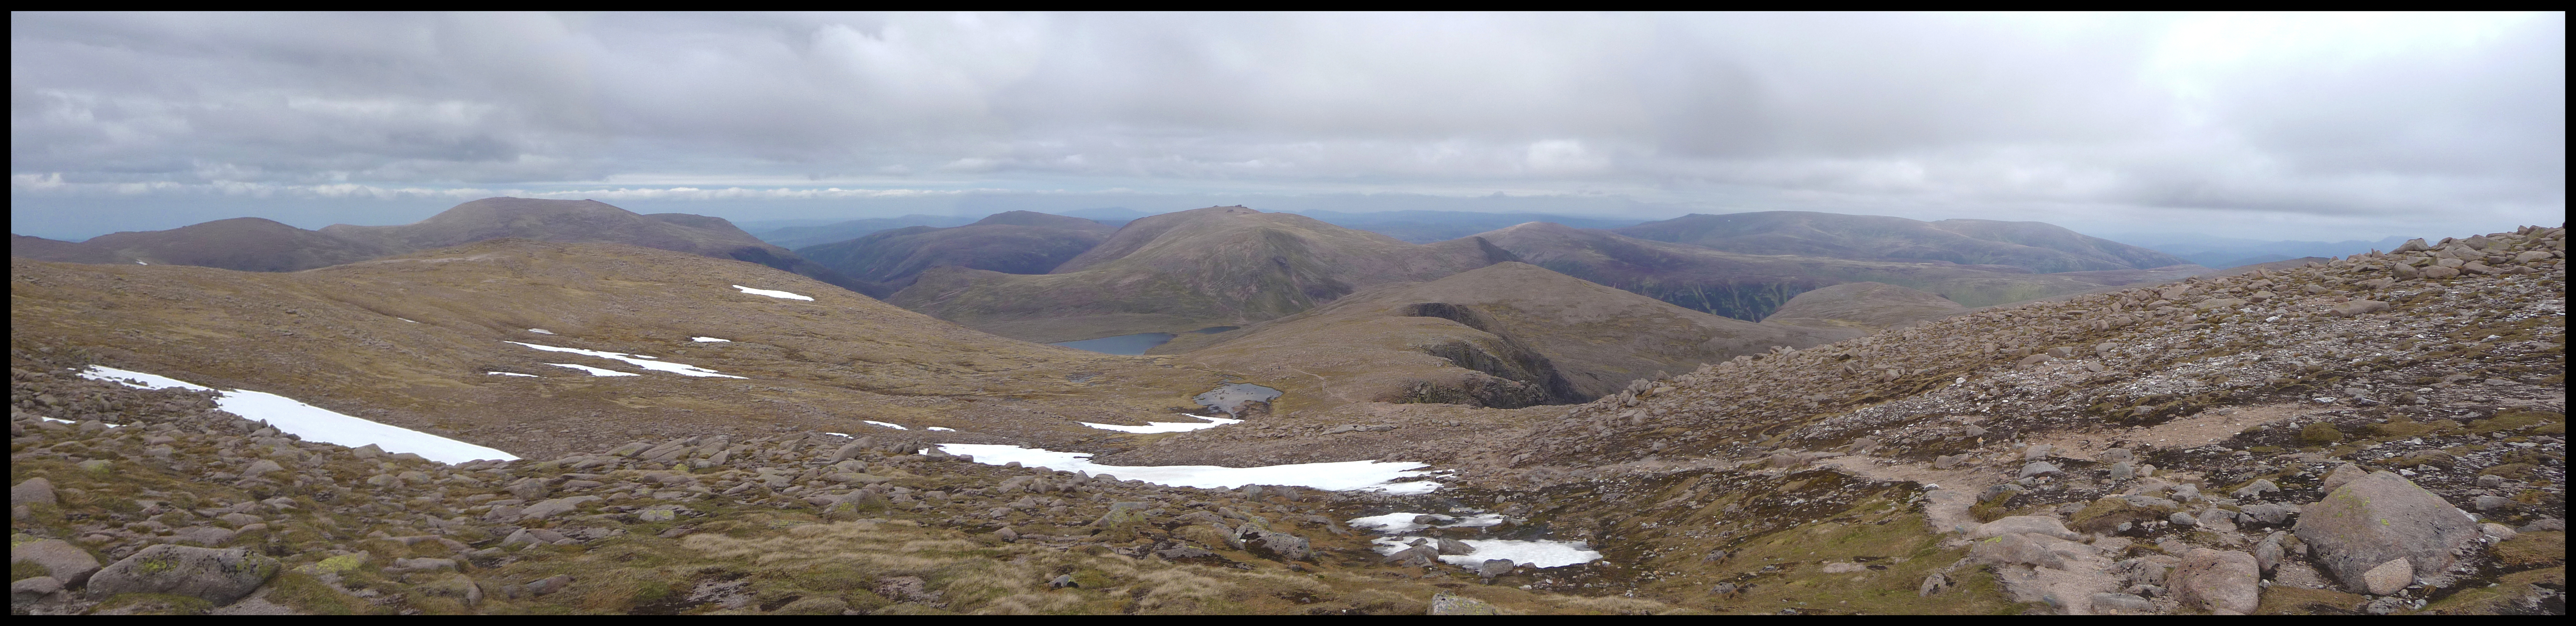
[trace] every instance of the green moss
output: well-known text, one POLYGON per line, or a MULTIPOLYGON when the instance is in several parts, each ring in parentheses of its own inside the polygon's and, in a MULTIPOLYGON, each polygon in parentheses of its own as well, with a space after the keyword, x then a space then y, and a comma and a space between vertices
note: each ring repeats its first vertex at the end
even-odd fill
POLYGON ((2522 533, 2511 539, 2495 545, 2492 552, 2500 565, 2508 567, 2525 567, 2564 564, 2565 533, 2558 531, 2522 533))
POLYGON ((2497 412, 2495 416, 2485 419, 2472 421, 2469 426, 2471 432, 2481 435, 2504 430, 2514 430, 2547 423, 2564 421, 2564 415, 2560 413, 2522 409, 2510 409, 2497 412))
POLYGON ((2300 430, 2300 440, 2304 443, 2311 445, 2324 445, 2342 441, 2345 437, 2342 432, 2329 423, 2321 421, 2311 423, 2300 430))
POLYGON ((2254 613, 2260 615, 2285 615, 2352 614, 2368 599, 2363 596, 2324 589, 2308 589, 2287 585, 2275 585, 2261 595, 2260 605, 2254 613))

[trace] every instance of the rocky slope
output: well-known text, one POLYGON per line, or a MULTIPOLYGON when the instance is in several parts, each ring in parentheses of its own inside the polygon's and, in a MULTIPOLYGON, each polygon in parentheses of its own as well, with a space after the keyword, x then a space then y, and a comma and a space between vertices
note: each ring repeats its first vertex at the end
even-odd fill
POLYGON ((1146 332, 1185 332, 1216 326, 1242 326, 1303 311, 1363 288, 1387 283, 1429 280, 1513 258, 1474 238, 1427 245, 1408 244, 1378 234, 1339 227, 1294 214, 1264 213, 1240 207, 1212 207, 1142 218, 1129 223, 1106 241, 1043 275, 1021 275, 953 267, 932 269, 890 300, 897 305, 994 334, 1033 341, 1058 342, 1146 332))
POLYGON ((1621 235, 1747 254, 1780 254, 1866 260, 1936 260, 1965 265, 2008 265, 2039 273, 2136 269, 2191 265, 2189 261, 2165 253, 2087 236, 2046 223, 1963 219, 1923 222, 1904 218, 1787 211, 1717 215, 1697 214, 1613 230, 1621 235))
POLYGON ((1476 236, 1528 262, 1573 276, 1695 310, 1750 321, 1762 320, 1800 293, 1831 285, 1854 282, 1879 282, 1924 291, 1974 308, 2101 290, 2110 287, 2177 280, 2211 271, 2197 266, 2105 270, 2036 274, 2025 268, 2008 265, 1963 265, 1944 260, 1851 259, 1820 255, 1750 254, 1629 237, 1614 231, 1575 228, 1549 223, 1526 223, 1476 236))
POLYGON ((871 285, 868 294, 882 299, 912 284, 921 273, 933 267, 948 266, 1013 274, 1044 274, 1101 243, 1115 230, 1090 220, 1024 211, 1012 211, 989 216, 972 224, 950 228, 915 226, 886 230, 849 240, 798 248, 797 254, 871 285))

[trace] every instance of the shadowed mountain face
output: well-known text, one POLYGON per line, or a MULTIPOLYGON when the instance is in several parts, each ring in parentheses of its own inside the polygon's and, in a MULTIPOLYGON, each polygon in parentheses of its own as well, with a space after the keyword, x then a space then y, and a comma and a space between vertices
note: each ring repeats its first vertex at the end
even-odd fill
POLYGON ((1513 257, 1475 237, 1427 245, 1408 244, 1382 235, 1339 227, 1299 215, 1261 212, 1241 207, 1213 207, 1137 219, 1101 243, 1043 275, 1023 275, 956 267, 937 267, 921 273, 917 281, 888 300, 898 305, 995 334, 1034 341, 1057 342, 1148 332, 1185 332, 1213 326, 1239 326, 1296 313, 1363 288, 1386 283, 1431 280, 1513 257))
POLYGON ((1618 234, 1649 240, 1689 244, 1723 251, 1752 254, 1793 255, 1863 260, 1932 260, 1964 265, 2007 265, 2038 273, 2160 268, 2191 263, 2173 255, 2083 235, 2046 223, 1958 219, 1926 222, 1894 217, 1782 211, 1717 215, 1697 214, 1613 230, 1618 234))
POLYGON ((137 263, 202 266, 247 271, 276 272, 295 271, 352 262, 387 254, 381 247, 337 238, 265 219, 244 217, 207 222, 169 230, 112 233, 76 243, 24 237, 44 244, 16 245, 20 238, 13 238, 12 255, 51 261, 99 263, 137 263))
POLYGON ((949 227, 971 223, 971 218, 959 216, 940 216, 916 214, 893 218, 871 218, 808 226, 791 226, 760 229, 746 228, 756 237, 773 244, 792 249, 846 241, 882 231, 914 226, 949 227))
POLYGON ((920 273, 933 267, 951 266, 1013 274, 1044 274, 1107 239, 1114 230, 1091 220, 1024 211, 1014 211, 994 215, 969 225, 950 228, 915 226, 878 232, 852 240, 806 247, 796 251, 799 255, 872 285, 868 295, 883 298, 912 284, 920 273))
POLYGON ((1436 402, 1505 408, 1586 401, 1615 392, 1636 379, 1689 370, 1738 355, 1763 353, 1775 346, 1802 347, 1853 336, 1852 331, 1755 324, 1696 312, 1519 262, 1502 262, 1427 282, 1389 285, 1356 293, 1310 311, 1226 333, 1178 339, 1152 352, 1186 352, 1183 360, 1291 386, 1290 398, 1341 401, 1436 402))
POLYGON ((1822 328, 1849 328, 1872 332, 1967 312, 1968 308, 1932 293, 1878 282, 1856 282, 1825 287, 1801 293, 1764 320, 1765 324, 1782 324, 1822 328))
POLYGON ((1858 260, 1828 257, 1737 253, 1622 236, 1616 231, 1580 229, 1549 223, 1527 223, 1477 236, 1525 261, 1566 274, 1692 309, 1742 320, 1764 320, 1801 292, 1847 282, 1878 282, 1921 290, 1973 308, 2090 291, 2119 285, 2176 280, 2210 271, 2196 266, 2034 274, 2020 267, 2000 265, 1960 265, 1945 261, 1858 260))

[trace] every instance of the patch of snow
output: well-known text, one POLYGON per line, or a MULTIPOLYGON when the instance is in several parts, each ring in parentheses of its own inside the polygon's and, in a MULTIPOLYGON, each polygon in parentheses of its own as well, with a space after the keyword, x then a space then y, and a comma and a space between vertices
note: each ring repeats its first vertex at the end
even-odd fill
POLYGON ((694 342, 730 342, 730 340, 711 337, 697 336, 690 339, 694 342))
POLYGON ((852 436, 846 433, 826 432, 823 434, 839 436, 847 438, 852 436))
POLYGON ((77 422, 70 420, 61 419, 48 416, 39 416, 41 420, 70 424, 76 424, 77 422))
POLYGON ((505 342, 545 351, 574 353, 622 361, 648 370, 668 372, 697 377, 716 377, 742 379, 747 377, 730 375, 695 366, 658 360, 654 357, 611 352, 549 346, 517 342, 505 342))
POLYGON ((397 317, 398 320, 416 324, 420 322, 413 321, 406 318, 397 317))
POLYGON ((534 375, 511 372, 506 372, 492 371, 483 373, 490 375, 514 376, 523 377, 538 377, 534 375))
POLYGON ((550 365, 581 370, 597 377, 632 376, 640 376, 638 374, 574 364, 554 363, 546 363, 550 365))
POLYGON ((244 390, 220 390, 156 375, 94 365, 80 375, 87 379, 111 381, 143 389, 177 388, 218 392, 217 407, 245 418, 264 422, 282 432, 296 435, 304 440, 353 447, 374 444, 389 452, 417 454, 431 460, 449 464, 481 459, 518 460, 516 456, 499 450, 341 414, 273 394, 244 390))
POLYGON ((1404 495, 1428 494, 1442 485, 1431 481, 1394 482, 1414 478, 1427 463, 1364 461, 1296 464, 1243 468, 1212 466, 1115 466, 1092 464, 1089 454, 993 444, 941 444, 937 447, 949 453, 972 455, 976 463, 998 465, 1017 461, 1026 467, 1047 467, 1062 471, 1082 471, 1094 474, 1111 474, 1120 478, 1167 485, 1209 488, 1234 488, 1251 484, 1285 485, 1337 491, 1380 491, 1404 495))
POLYGON ((776 298, 809 301, 816 300, 812 297, 784 291, 759 289, 738 285, 732 285, 732 287, 744 293, 771 297, 776 298))
POLYGON ((865 423, 900 430, 909 430, 908 428, 897 424, 885 422, 868 420, 860 420, 865 423))
MULTIPOLYGON (((1508 559, 1514 562, 1538 568, 1550 568, 1586 563, 1603 558, 1599 551, 1589 550, 1582 542, 1545 540, 1460 539, 1474 551, 1465 555, 1445 555, 1438 557, 1443 562, 1471 568, 1489 559, 1508 559)), ((1408 543, 1418 537, 1381 537, 1373 540, 1373 548, 1381 554, 1390 555, 1406 548, 1408 543)))
POLYGON ((1504 519, 1498 514, 1479 514, 1464 518, 1447 515, 1413 512, 1396 512, 1383 515, 1365 517, 1348 520, 1349 526, 1372 529, 1384 533, 1399 533, 1435 527, 1445 528, 1460 527, 1487 527, 1500 525, 1504 519), (1414 523, 1416 517, 1428 515, 1438 520, 1433 524, 1414 523))
POLYGON ((940 431, 955 432, 954 428, 938 427, 926 427, 926 430, 933 431, 940 431))
POLYGON ((537 328, 526 329, 530 332, 539 334, 552 335, 557 334, 545 329, 537 328))
POLYGON ((1132 426, 1094 423, 1080 423, 1091 428, 1142 434, 1181 432, 1191 431, 1238 423, 1244 420, 1219 418, 1189 414, 1182 415, 1208 421, 1204 422, 1151 422, 1143 426, 1132 426))

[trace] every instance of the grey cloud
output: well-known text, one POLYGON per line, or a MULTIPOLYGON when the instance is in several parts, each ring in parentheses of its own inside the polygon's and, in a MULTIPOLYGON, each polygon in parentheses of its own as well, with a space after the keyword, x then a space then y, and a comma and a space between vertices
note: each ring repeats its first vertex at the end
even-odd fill
POLYGON ((246 185, 498 186, 672 176, 924 189, 1031 188, 1291 193, 1414 192, 1615 193, 1691 205, 1758 199, 1761 208, 1934 206, 2009 214, 2028 206, 2083 206, 2111 212, 2230 211, 2375 219, 2431 210, 2542 217, 2564 212, 2564 18, 2558 15, 2314 16, 2090 15, 1165 14, 849 15, 750 14, 17 14, 11 22, 13 194, 82 193, 131 182, 178 190, 246 185))

